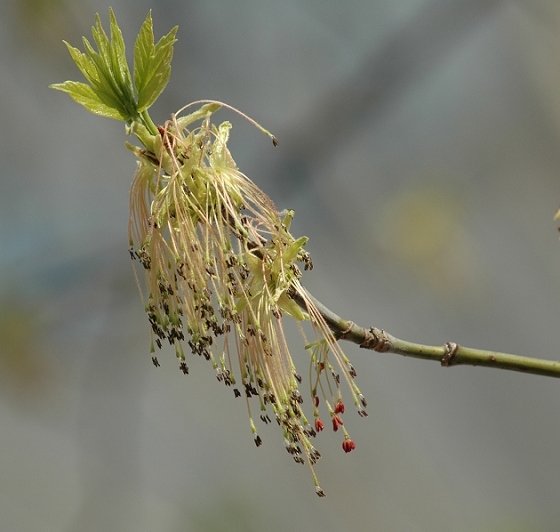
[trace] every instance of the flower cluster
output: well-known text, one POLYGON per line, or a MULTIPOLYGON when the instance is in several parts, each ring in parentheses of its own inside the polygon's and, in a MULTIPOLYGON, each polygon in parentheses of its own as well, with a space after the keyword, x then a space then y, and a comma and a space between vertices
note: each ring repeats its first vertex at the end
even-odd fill
MULTIPOLYGON (((131 257, 141 265, 146 275, 144 302, 152 332, 152 354, 166 342, 174 346, 181 372, 189 373, 184 347, 186 342, 192 353, 208 360, 216 371, 217 380, 232 388, 236 397, 245 396, 256 446, 262 443, 253 419, 250 398, 259 404, 260 419, 267 424, 274 417, 282 431, 286 448, 297 463, 309 463, 318 495, 324 496, 312 467, 320 456, 310 439, 325 428, 318 409, 322 400, 335 430, 343 433, 343 451, 349 452, 356 448, 341 419, 345 409, 340 388, 341 379, 346 381, 359 414, 365 416, 365 400, 353 380, 355 372, 315 304, 300 283, 301 271, 313 268, 310 257, 304 248, 308 238, 295 238, 289 233, 293 210, 280 215, 270 198, 238 170, 227 145, 231 125, 226 121, 217 127, 211 123, 212 114, 223 105, 216 102, 196 102, 204 105, 187 116, 175 115, 159 128, 147 112, 168 83, 177 27, 155 42, 151 14, 147 16, 136 39, 132 72, 127 62, 124 40, 115 15, 110 9, 110 36, 105 32, 98 14, 92 33, 97 50, 84 38, 84 53, 66 43, 71 56, 88 83, 68 81, 50 86, 66 93, 92 113, 126 122, 127 132, 137 136, 144 148, 126 144, 140 159, 131 189, 129 235, 131 257), (286 314, 299 323, 310 358, 310 389, 314 420, 311 424, 302 410, 303 399, 298 387, 301 382, 288 348, 282 321, 286 314), (310 321, 315 338, 308 343, 300 323, 310 321)), ((275 138, 249 119, 277 145, 275 138)), ((151 357, 156 368, 160 363, 155 355, 151 357)))
MULTIPOLYGON (((225 122, 217 127, 211 123, 211 116, 221 106, 211 101, 187 116, 174 116, 153 135, 137 123, 132 125, 134 132, 148 149, 129 146, 140 158, 131 190, 129 236, 131 257, 138 260, 146 274, 145 306, 152 331, 152 352, 165 341, 174 346, 181 370, 188 373, 184 342, 192 353, 208 360, 215 370, 218 381, 232 387, 236 397, 254 398, 259 405, 261 421, 268 423, 272 414, 283 432, 286 449, 298 463, 309 462, 318 495, 323 496, 312 466, 321 456, 309 439, 325 428, 318 411, 321 396, 331 419, 334 431, 341 430, 344 436, 343 449, 349 453, 355 446, 341 420, 344 409, 340 387, 341 376, 347 382, 360 415, 365 416, 365 400, 353 380, 355 372, 315 305, 300 283, 301 271, 313 268, 311 259, 304 247, 307 237, 294 238, 289 231, 293 211, 280 214, 270 199, 238 169, 227 146, 231 123, 225 122), (311 363, 310 383, 314 422, 310 423, 302 409, 303 398, 299 389, 301 381, 289 351, 282 324, 283 315, 312 323, 316 339, 307 345, 311 363)), ((247 400, 251 427, 257 447, 262 443, 251 413, 251 403, 247 400)))

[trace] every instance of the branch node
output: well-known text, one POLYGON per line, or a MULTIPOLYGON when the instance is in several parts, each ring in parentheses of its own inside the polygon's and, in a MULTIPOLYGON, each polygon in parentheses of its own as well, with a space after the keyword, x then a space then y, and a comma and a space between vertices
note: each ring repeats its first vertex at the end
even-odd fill
POLYGON ((354 326, 354 322, 348 320, 346 329, 343 330, 338 333, 338 339, 345 339, 346 335, 351 332, 351 331, 354 326))
POLYGON ((381 353, 386 352, 391 348, 391 342, 389 336, 384 330, 372 327, 366 331, 364 340, 359 346, 366 349, 372 349, 376 351, 381 353))
POLYGON ((452 366, 454 364, 453 360, 457 353, 459 348, 459 345, 453 342, 447 342, 444 346, 444 354, 441 360, 441 365, 445 367, 452 366))

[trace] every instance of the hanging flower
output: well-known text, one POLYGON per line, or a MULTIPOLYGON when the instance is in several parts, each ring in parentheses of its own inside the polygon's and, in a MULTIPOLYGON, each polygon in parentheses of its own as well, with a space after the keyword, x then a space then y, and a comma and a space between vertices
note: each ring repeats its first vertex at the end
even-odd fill
MULTIPOLYGON (((154 151, 132 148, 140 158, 131 191, 130 254, 142 265, 146 275, 146 310, 152 330, 152 351, 166 341, 173 345, 184 372, 186 358, 184 345, 186 341, 192 353, 203 357, 211 363, 220 382, 233 387, 235 395, 255 399, 266 423, 269 410, 282 428, 286 448, 296 462, 314 464, 321 456, 309 440, 324 426, 318 415, 319 393, 323 396, 336 430, 343 425, 341 417, 344 411, 340 388, 340 372, 349 386, 360 412, 364 414, 361 396, 353 381, 353 369, 313 303, 300 283, 300 263, 305 271, 312 268, 311 258, 304 248, 307 238, 294 238, 289 231, 294 212, 290 211, 281 216, 270 199, 239 171, 227 147, 231 126, 228 121, 214 127, 210 120, 219 105, 208 103, 185 118, 175 116, 150 139, 143 139, 154 151), (312 323, 317 340, 308 345, 312 370, 311 394, 316 419, 313 428, 302 410, 303 399, 299 389, 301 380, 291 356, 284 333, 283 320, 284 315, 312 323), (295 302, 295 296, 305 302, 305 311, 295 302), (337 362, 338 370, 332 365, 329 354, 337 362)), ((248 401, 250 424, 257 447, 261 443, 248 401)))
MULTIPOLYGON (((152 337, 151 348, 153 365, 160 366, 154 351, 167 343, 174 347, 181 372, 189 374, 188 350, 211 363, 218 381, 233 388, 235 398, 245 396, 255 445, 262 445, 252 414, 253 405, 258 405, 260 419, 267 424, 273 416, 282 430, 285 447, 297 463, 309 463, 318 496, 325 496, 312 467, 321 456, 310 441, 325 425, 318 415, 321 396, 336 432, 340 427, 344 437, 343 448, 346 453, 355 447, 342 421, 344 406, 340 383, 345 380, 360 415, 365 416, 365 400, 353 380, 355 372, 315 304, 300 283, 301 269, 310 270, 313 265, 305 246, 307 237, 294 238, 289 231, 294 211, 279 213, 270 198, 239 170, 227 146, 231 125, 228 121, 215 126, 210 119, 223 104, 207 101, 190 114, 182 114, 189 106, 159 127, 154 124, 146 111, 167 84, 176 28, 154 45, 151 15, 146 19, 136 42, 133 77, 128 70, 122 36, 111 10, 111 40, 105 35, 98 16, 93 32, 98 54, 85 39, 86 54, 68 45, 71 55, 91 84, 68 82, 52 86, 65 92, 94 113, 126 121, 128 132, 137 136, 144 148, 126 144, 139 158, 130 194, 129 253, 145 273, 143 297, 152 337), (310 395, 314 421, 311 425, 304 412, 304 400, 299 388, 302 380, 293 361, 283 329, 284 316, 310 323, 314 338, 308 343, 300 325, 310 363, 310 395)), ((249 119, 271 138, 276 146, 276 138, 249 119)))

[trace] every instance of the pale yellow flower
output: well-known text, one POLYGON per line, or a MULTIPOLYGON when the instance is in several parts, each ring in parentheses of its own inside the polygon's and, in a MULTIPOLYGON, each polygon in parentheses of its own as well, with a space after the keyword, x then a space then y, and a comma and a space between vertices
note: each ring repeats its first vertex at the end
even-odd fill
MULTIPOLYGON (((133 69, 128 66, 123 37, 114 14, 110 9, 110 37, 103 28, 98 14, 92 32, 97 51, 84 37, 85 53, 67 44, 68 50, 88 83, 68 81, 50 86, 66 93, 94 114, 124 121, 144 147, 128 146, 140 159, 130 193, 129 241, 131 257, 144 268, 146 281, 143 296, 152 334, 152 354, 167 341, 174 347, 181 371, 189 373, 184 347, 211 362, 218 380, 233 388, 236 397, 245 396, 255 443, 262 445, 251 412, 251 404, 258 403, 261 421, 269 422, 272 414, 282 431, 286 448, 297 463, 309 463, 318 495, 324 496, 312 466, 321 456, 309 440, 325 428, 318 409, 321 401, 331 419, 333 430, 343 433, 342 449, 347 453, 356 448, 341 419, 345 409, 340 388, 341 380, 347 384, 359 414, 365 416, 365 400, 353 381, 355 373, 315 302, 300 283, 301 273, 298 263, 306 270, 313 268, 305 248, 307 237, 295 238, 289 233, 293 210, 280 215, 270 198, 238 170, 227 146, 231 124, 226 121, 217 127, 211 123, 212 114, 225 104, 207 101, 188 105, 204 105, 184 117, 182 111, 158 128, 147 112, 169 80, 177 27, 155 42, 151 14, 146 17, 135 42, 133 69), (283 315, 296 319, 304 338, 310 363, 309 384, 314 421, 312 426, 302 410, 301 378, 294 365, 283 329, 283 315), (301 323, 310 322, 314 338, 308 343, 301 323)), ((275 137, 244 115, 277 145, 275 137)), ((160 363, 155 355, 151 357, 156 368, 160 363)))
POLYGON ((365 400, 353 381, 355 372, 315 305, 300 283, 301 272, 297 262, 306 270, 313 267, 305 247, 307 237, 295 239, 288 230, 294 213, 290 210, 282 216, 268 197, 238 169, 227 146, 231 123, 225 122, 216 128, 209 119, 220 105, 210 102, 186 117, 173 116, 154 137, 135 123, 132 127, 148 149, 131 148, 140 158, 131 191, 130 253, 144 268, 146 275, 145 305, 152 330, 152 353, 166 341, 174 346, 182 372, 189 373, 183 343, 189 346, 191 352, 210 361, 220 382, 233 387, 235 396, 245 396, 256 446, 262 443, 254 422, 249 399, 256 399, 262 422, 270 422, 270 412, 282 429, 286 448, 297 463, 309 463, 318 495, 324 496, 312 467, 321 456, 309 440, 325 427, 319 416, 319 404, 322 398, 335 430, 341 429, 344 437, 343 448, 347 453, 355 447, 342 421, 344 409, 340 387, 341 376, 348 385, 359 414, 364 415, 365 400), (299 389, 301 379, 290 354, 282 323, 284 315, 311 323, 316 338, 306 346, 310 357, 310 387, 314 424, 309 423, 302 409, 303 399, 299 389))

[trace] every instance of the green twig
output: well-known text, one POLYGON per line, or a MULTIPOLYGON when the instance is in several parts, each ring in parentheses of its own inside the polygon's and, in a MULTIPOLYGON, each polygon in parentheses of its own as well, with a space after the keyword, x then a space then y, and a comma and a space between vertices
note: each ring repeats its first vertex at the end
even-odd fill
MULTIPOLYGON (((339 316, 326 307, 312 296, 308 294, 337 338, 347 340, 357 344, 363 348, 370 349, 383 353, 392 353, 404 356, 439 362, 444 367, 463 365, 487 367, 560 378, 560 361, 554 361, 472 348, 460 346, 454 342, 449 342, 442 346, 429 346, 401 340, 381 329, 374 327, 367 329, 339 316)), ((295 300, 304 309, 306 303, 296 295, 295 300)))

